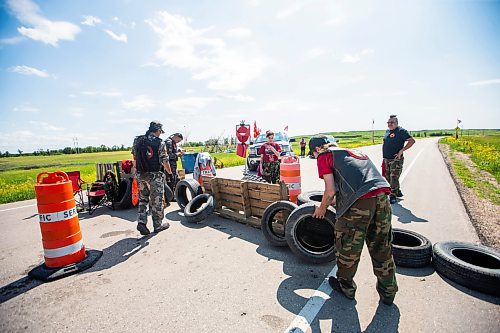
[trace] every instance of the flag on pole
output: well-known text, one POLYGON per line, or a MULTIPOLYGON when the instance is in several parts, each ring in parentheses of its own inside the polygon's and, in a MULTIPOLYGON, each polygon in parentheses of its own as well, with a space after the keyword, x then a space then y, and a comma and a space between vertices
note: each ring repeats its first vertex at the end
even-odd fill
POLYGON ((288 125, 286 125, 284 129, 284 131, 288 131, 288 125))
POLYGON ((254 126, 253 137, 255 138, 260 134, 261 130, 257 127, 256 122, 255 120, 254 122, 254 126))
POLYGON ((462 121, 458 119, 457 118, 457 122, 460 124, 462 121))

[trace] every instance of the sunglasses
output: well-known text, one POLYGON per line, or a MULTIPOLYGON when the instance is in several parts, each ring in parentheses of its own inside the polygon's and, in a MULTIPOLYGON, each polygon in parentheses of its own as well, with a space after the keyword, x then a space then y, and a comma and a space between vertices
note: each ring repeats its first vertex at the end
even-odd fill
POLYGON ((388 121, 387 124, 395 124, 395 122, 393 121, 388 121))

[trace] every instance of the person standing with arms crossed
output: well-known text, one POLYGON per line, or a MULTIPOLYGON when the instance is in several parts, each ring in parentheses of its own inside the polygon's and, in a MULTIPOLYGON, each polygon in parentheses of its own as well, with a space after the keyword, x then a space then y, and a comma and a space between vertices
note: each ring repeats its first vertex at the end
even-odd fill
POLYGON ((267 130, 266 133, 266 137, 268 141, 260 147, 258 152, 261 156, 262 176, 266 181, 270 183, 275 184, 279 181, 280 177, 280 159, 281 147, 277 143, 273 142, 274 138, 274 132, 267 130))
POLYGON ((300 155, 301 157, 305 157, 306 143, 305 138, 302 138, 300 142, 300 147, 301 151, 300 155))
POLYGON ((413 146, 415 142, 414 138, 410 135, 408 131, 398 125, 398 120, 396 115, 391 115, 387 123, 388 127, 383 139, 383 160, 385 171, 385 177, 390 184, 391 188, 390 203, 393 204, 397 203, 397 197, 402 197, 403 195, 400 188, 399 178, 402 172, 404 160, 403 152, 413 146))
POLYGON ((366 242, 372 262, 373 271, 377 278, 376 288, 383 303, 387 305, 392 305, 398 288, 395 273, 395 266, 392 254, 392 231, 391 224, 392 212, 387 196, 390 192, 390 186, 367 156, 360 152, 348 149, 337 148, 335 143, 329 143, 325 136, 315 136, 309 140, 310 155, 317 159, 318 176, 324 180, 325 189, 320 206, 316 207, 313 217, 323 219, 328 206, 335 202, 337 220, 335 224, 335 239, 336 257, 338 269, 336 277, 330 276, 329 283, 332 288, 349 299, 354 299, 357 287, 354 280, 364 243, 366 242))
POLYGON ((138 223, 137 230, 143 235, 147 235, 151 233, 147 226, 147 208, 149 203, 155 233, 165 230, 169 227, 169 223, 161 224, 164 217, 164 209, 163 205, 165 174, 161 171, 162 165, 168 174, 172 174, 165 148, 165 143, 158 137, 163 133, 162 124, 157 121, 152 121, 146 134, 135 138, 132 151, 137 174, 139 189, 138 223))

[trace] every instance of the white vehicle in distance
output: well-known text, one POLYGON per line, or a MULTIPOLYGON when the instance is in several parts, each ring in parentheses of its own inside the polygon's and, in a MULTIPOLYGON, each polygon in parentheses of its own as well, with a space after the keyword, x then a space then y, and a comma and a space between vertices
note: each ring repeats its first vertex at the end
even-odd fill
MULTIPOLYGON (((248 169, 251 171, 256 171, 259 164, 261 156, 258 153, 260 148, 267 140, 265 133, 261 133, 249 147, 248 152, 247 161, 246 161, 248 169)), ((295 142, 295 138, 289 138, 285 133, 281 132, 275 132, 274 138, 274 142, 278 144, 281 148, 281 156, 288 154, 293 154, 291 142, 295 142)))

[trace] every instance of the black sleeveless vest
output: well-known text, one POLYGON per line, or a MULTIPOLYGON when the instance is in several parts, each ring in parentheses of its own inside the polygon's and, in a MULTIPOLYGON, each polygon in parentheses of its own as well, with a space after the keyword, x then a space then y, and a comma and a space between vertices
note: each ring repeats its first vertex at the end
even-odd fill
POLYGON ((383 178, 369 158, 359 151, 332 147, 327 151, 323 153, 333 153, 333 172, 336 190, 336 212, 337 218, 342 216, 360 197, 373 190, 390 186, 384 177, 383 178))
POLYGON ((158 151, 161 143, 161 139, 155 136, 152 141, 147 137, 141 138, 141 142, 138 146, 138 154, 137 159, 140 159, 140 163, 138 160, 137 167, 138 171, 145 172, 155 172, 160 171, 162 166, 160 162, 159 155, 158 151))

